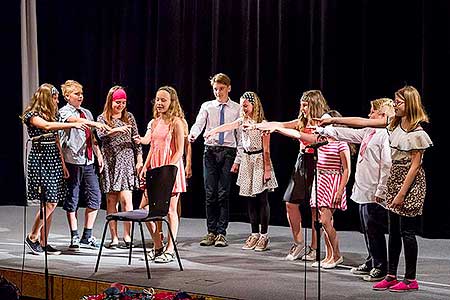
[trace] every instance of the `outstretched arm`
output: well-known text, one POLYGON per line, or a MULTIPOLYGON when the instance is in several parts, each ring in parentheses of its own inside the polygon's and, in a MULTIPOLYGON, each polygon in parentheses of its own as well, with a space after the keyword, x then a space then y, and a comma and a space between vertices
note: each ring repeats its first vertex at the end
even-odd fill
POLYGON ((319 126, 324 126, 332 124, 339 124, 346 125, 352 127, 386 127, 387 123, 387 119, 372 119, 357 117, 331 117, 333 118, 319 119, 313 119, 319 123, 319 126))
POLYGON ((249 128, 247 127, 252 127, 260 130, 273 132, 274 131, 281 128, 285 128, 296 129, 297 127, 298 119, 295 119, 295 120, 284 122, 270 121, 272 122, 263 122, 251 125, 244 125, 244 129, 249 128))
POLYGON ((154 120, 154 119, 149 122, 146 133, 145 133, 144 137, 142 137, 138 135, 133 136, 133 139, 136 144, 142 144, 147 145, 149 144, 151 140, 152 130, 152 124, 154 120))
POLYGON ((66 119, 66 122, 71 123, 78 123, 83 122, 89 126, 97 129, 100 130, 107 132, 111 130, 111 127, 106 124, 78 117, 74 116, 72 116, 66 119))
POLYGON ((49 131, 52 130, 57 130, 75 128, 84 130, 88 128, 89 128, 84 119, 83 119, 79 122, 69 123, 53 122, 47 121, 44 119, 38 116, 34 116, 30 118, 30 123, 34 126, 41 129, 49 131))
POLYGON ((238 128, 239 127, 239 123, 243 119, 239 118, 235 120, 235 121, 221 125, 209 131, 204 133, 204 137, 207 138, 208 138, 216 134, 221 132, 230 131, 238 128))
POLYGON ((301 132, 296 129, 297 122, 292 121, 283 123, 279 122, 266 122, 255 124, 255 127, 263 131, 273 132, 277 132, 283 135, 306 142, 310 143, 314 143, 317 141, 317 137, 313 134, 301 132))

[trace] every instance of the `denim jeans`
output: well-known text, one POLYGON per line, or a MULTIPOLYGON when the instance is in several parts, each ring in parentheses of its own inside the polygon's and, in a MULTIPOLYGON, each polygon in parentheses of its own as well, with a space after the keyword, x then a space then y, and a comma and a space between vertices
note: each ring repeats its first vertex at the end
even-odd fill
POLYGON ((66 165, 70 175, 67 181, 68 185, 68 196, 63 204, 63 209, 69 212, 76 212, 79 206, 80 191, 84 190, 86 201, 86 207, 93 209, 100 209, 101 201, 101 192, 98 177, 96 173, 94 164, 88 165, 78 165, 66 163, 66 165))
POLYGON ((205 146, 205 149, 203 159, 203 165, 206 208, 206 214, 207 228, 209 233, 220 234, 226 235, 226 230, 228 226, 229 218, 229 200, 231 185, 231 173, 230 171, 236 155, 236 149, 234 148, 219 146, 205 146))
POLYGON ((387 251, 385 233, 387 222, 387 210, 380 205, 373 203, 368 203, 366 204, 360 204, 359 208, 361 227, 365 239, 365 243, 368 251, 368 256, 365 263, 368 267, 380 269, 384 274, 387 270, 387 251))
POLYGON ((418 221, 418 217, 411 217, 401 216, 395 213, 389 211, 389 255, 388 274, 392 275, 396 275, 403 241, 405 262, 405 279, 415 279, 416 275, 416 271, 418 251, 418 247, 416 237, 416 232, 418 221))

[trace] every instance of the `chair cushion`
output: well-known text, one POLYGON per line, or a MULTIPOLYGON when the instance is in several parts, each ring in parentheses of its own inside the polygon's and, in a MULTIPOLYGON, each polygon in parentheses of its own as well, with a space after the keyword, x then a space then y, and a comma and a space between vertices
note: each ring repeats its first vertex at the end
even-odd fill
POLYGON ((147 210, 143 209, 135 209, 137 210, 116 213, 107 215, 106 218, 108 220, 133 221, 137 221, 145 219, 148 215, 149 213, 147 210))

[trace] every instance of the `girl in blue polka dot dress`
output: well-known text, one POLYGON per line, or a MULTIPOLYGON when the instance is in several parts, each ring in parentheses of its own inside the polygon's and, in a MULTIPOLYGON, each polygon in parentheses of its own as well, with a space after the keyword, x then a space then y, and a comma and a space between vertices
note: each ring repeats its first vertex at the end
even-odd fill
MULTIPOLYGON (((59 254, 62 252, 47 244, 47 239, 52 219, 53 212, 60 200, 63 200, 66 194, 66 189, 64 181, 69 175, 64 163, 57 131, 61 129, 74 128, 83 130, 88 127, 84 122, 70 123, 63 123, 57 122, 58 116, 58 91, 53 85, 45 83, 40 86, 33 95, 29 104, 22 116, 22 121, 27 127, 27 131, 29 136, 32 141, 32 146, 28 157, 27 174, 27 180, 28 184, 27 197, 28 202, 34 202, 42 200, 45 204, 46 218, 46 233, 43 226, 44 224, 39 211, 36 214, 31 232, 27 234, 25 241, 31 252, 36 255, 43 254, 46 247, 47 254, 59 254)), ((40 208, 44 211, 44 205, 40 208)))

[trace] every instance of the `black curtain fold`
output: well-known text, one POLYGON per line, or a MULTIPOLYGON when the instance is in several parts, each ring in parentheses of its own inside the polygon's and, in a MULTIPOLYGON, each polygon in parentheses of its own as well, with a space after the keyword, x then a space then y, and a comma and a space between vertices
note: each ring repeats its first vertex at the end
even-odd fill
MULTIPOLYGON (((432 158, 445 158, 437 128, 443 127, 448 105, 446 85, 448 80, 450 4, 446 1, 404 0, 399 1, 371 0, 348 1, 312 0, 258 1, 254 0, 226 1, 215 0, 165 1, 79 1, 75 3, 55 0, 37 2, 40 79, 58 86, 67 79, 76 79, 85 86, 85 105, 96 116, 101 114, 108 89, 115 84, 125 85, 129 98, 128 110, 136 116, 140 132, 144 134, 148 121, 152 118, 151 101, 158 87, 170 84, 177 89, 188 123, 192 126, 201 103, 213 97, 208 78, 219 71, 230 75, 232 82, 231 98, 237 101, 244 91, 253 90, 260 96, 268 119, 282 121, 296 119, 298 112, 300 95, 307 89, 321 89, 332 108, 348 116, 352 115, 365 116, 369 111, 369 101, 379 97, 393 97, 394 92, 406 83, 418 87, 432 122, 426 128, 436 146, 425 153, 424 164, 427 173, 428 189, 422 228, 424 237, 450 237, 450 222, 444 215, 450 205, 445 199, 445 180, 437 175, 438 165, 432 158)), ((287 225, 284 206, 281 199, 292 169, 298 149, 298 142, 277 135, 272 135, 272 159, 280 186, 270 197, 273 224, 287 225)), ((204 217, 204 198, 202 172, 202 138, 193 145, 194 178, 190 182, 190 192, 182 197, 184 216, 204 217)), ((349 210, 336 214, 336 226, 342 230, 354 230, 358 228, 357 206, 349 200, 349 210)), ((236 195, 237 187, 233 187, 235 195, 230 203, 232 220, 247 220, 245 205, 236 195)), ((350 193, 352 180, 347 187, 350 193)))

